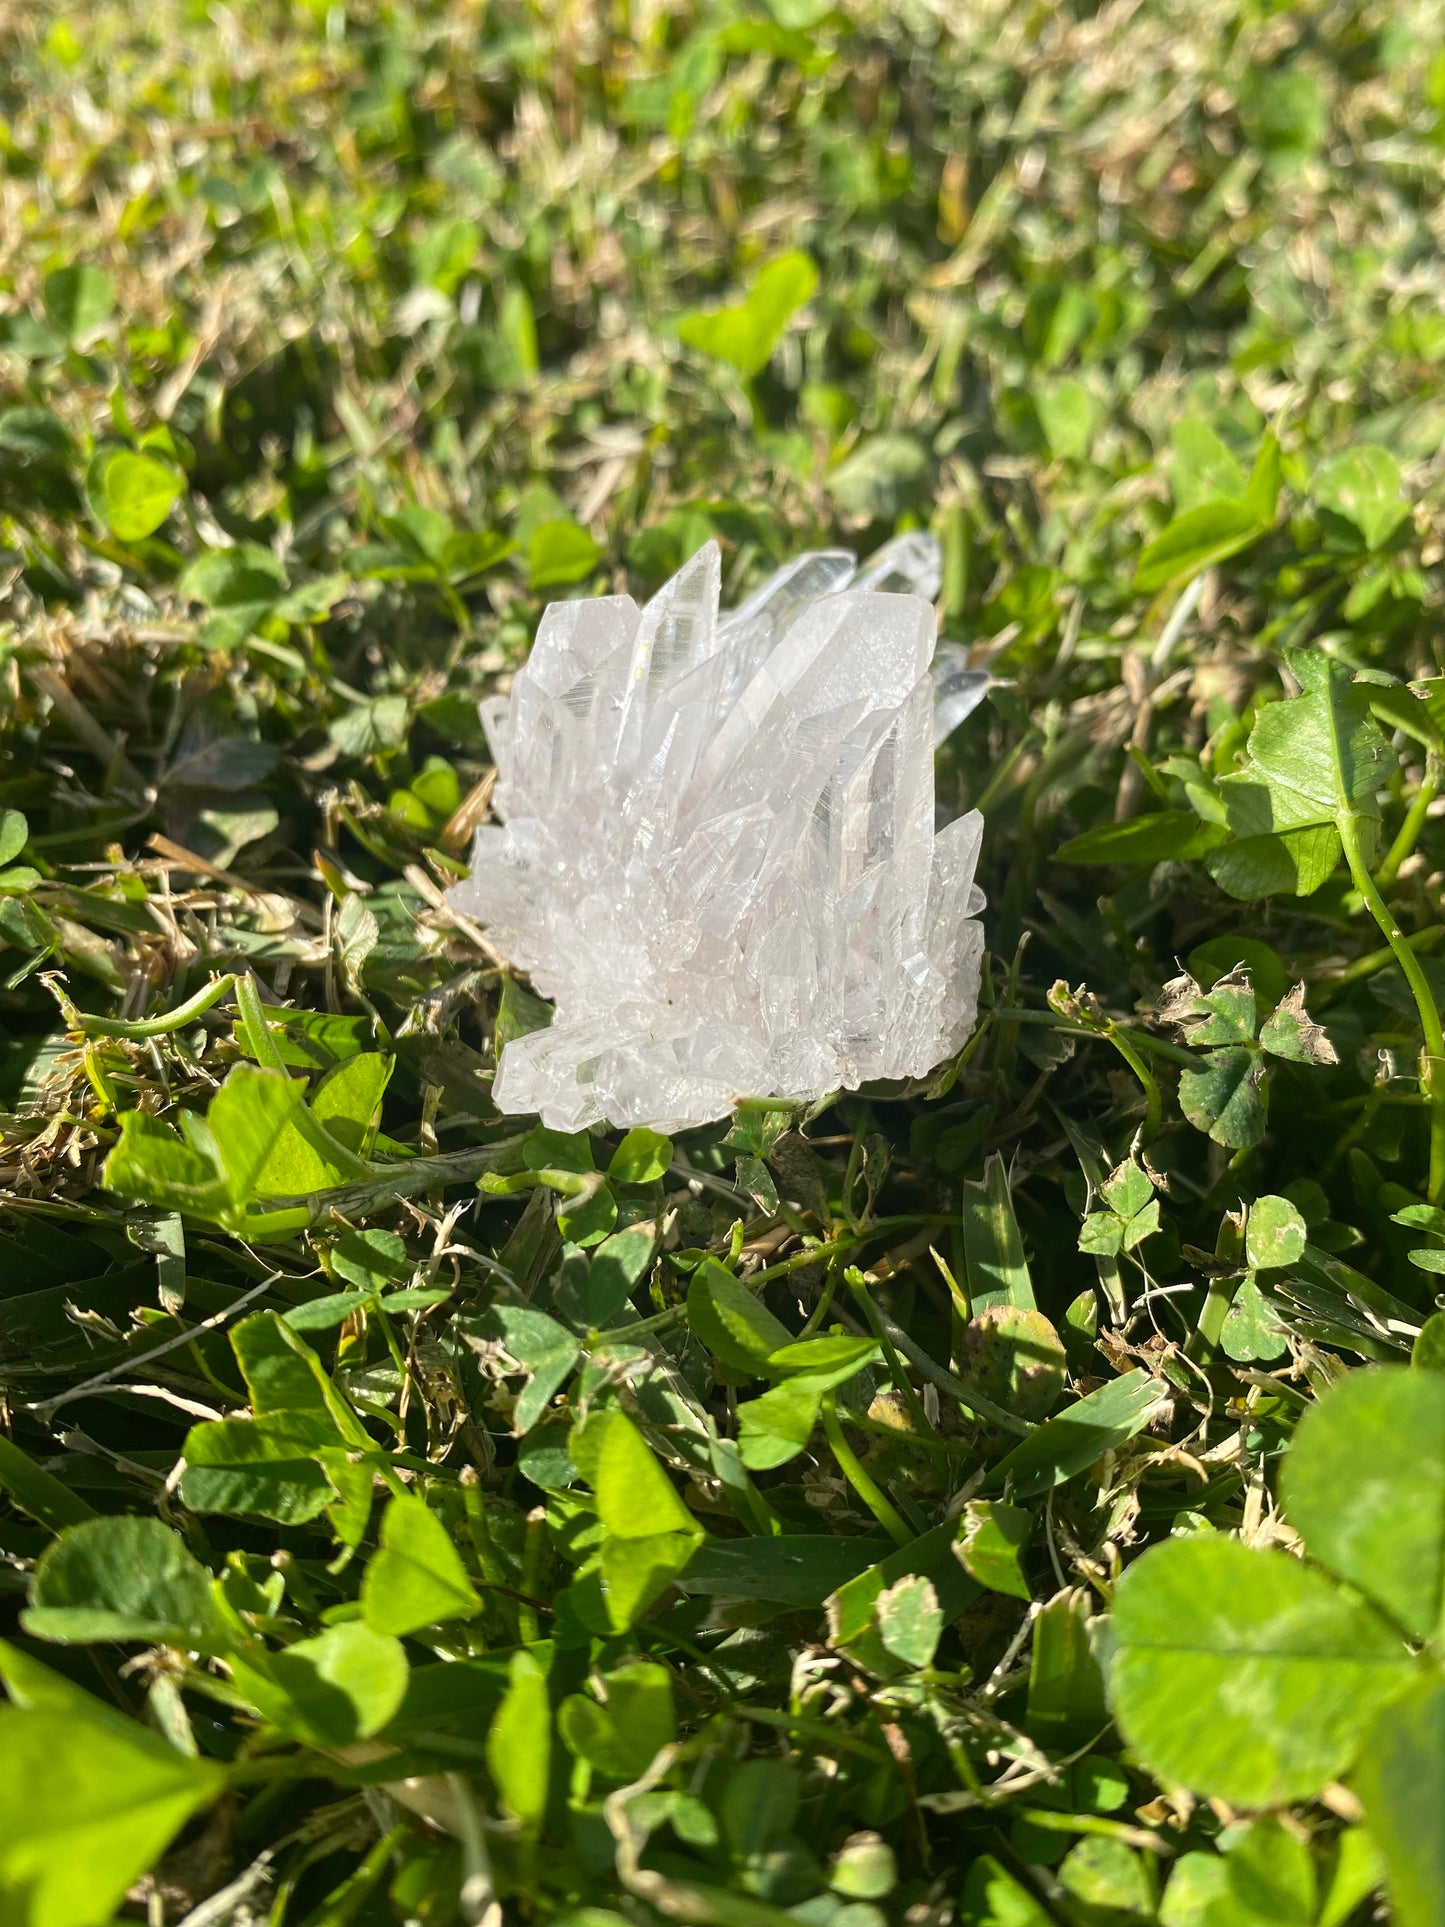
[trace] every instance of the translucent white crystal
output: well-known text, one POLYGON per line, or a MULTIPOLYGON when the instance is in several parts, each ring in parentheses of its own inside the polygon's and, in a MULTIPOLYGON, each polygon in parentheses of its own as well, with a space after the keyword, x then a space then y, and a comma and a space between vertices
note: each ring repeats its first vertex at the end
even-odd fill
POLYGON ((719 614, 720 552, 708 542, 641 611, 628 596, 551 604, 509 696, 484 702, 481 713, 499 775, 492 805, 503 826, 477 832, 470 877, 449 894, 556 1006, 555 1023, 506 1045, 493 1090, 498 1107, 571 1131, 598 1121, 678 1130, 723 1117, 746 1095, 810 1100, 870 1080, 924 1075, 961 1048, 976 1020, 983 898, 973 882, 982 824, 975 812, 935 830, 933 748, 979 703, 989 683, 957 645, 934 646, 940 555, 931 537, 909 533, 889 543, 862 568, 842 549, 800 555, 734 611, 719 614))

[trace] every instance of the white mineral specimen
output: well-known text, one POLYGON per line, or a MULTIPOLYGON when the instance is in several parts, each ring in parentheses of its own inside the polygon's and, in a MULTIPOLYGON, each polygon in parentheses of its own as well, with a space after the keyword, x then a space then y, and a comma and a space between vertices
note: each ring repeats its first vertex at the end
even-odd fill
POLYGON ((735 611, 719 614, 720 551, 709 542, 640 610, 627 595, 551 604, 510 694, 481 706, 498 774, 493 806, 503 825, 478 831, 470 876, 450 899, 486 927, 490 943, 557 1005, 555 1023, 506 1045, 493 1090, 498 1107, 571 1131, 598 1121, 679 1130, 725 1116, 744 1095, 813 1099, 868 1080, 924 1075, 961 1048, 975 1022, 982 938, 974 873, 982 826, 976 811, 935 830, 933 747, 980 701, 988 682, 953 644, 934 654, 938 545, 916 533, 893 540, 860 570, 843 549, 798 555, 735 611))

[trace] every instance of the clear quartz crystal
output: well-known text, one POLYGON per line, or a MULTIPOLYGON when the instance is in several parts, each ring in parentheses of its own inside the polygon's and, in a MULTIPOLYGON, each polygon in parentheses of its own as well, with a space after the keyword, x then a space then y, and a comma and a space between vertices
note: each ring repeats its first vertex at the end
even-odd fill
POLYGON ((781 568, 737 610, 719 613, 720 552, 708 542, 641 611, 626 595, 550 605, 509 697, 485 701, 481 716, 499 773, 493 806, 502 825, 477 832, 470 877, 450 892, 451 902, 486 927, 491 944, 556 1004, 556 1021, 505 1046, 493 1093, 504 1113, 538 1113, 549 1127, 575 1131, 595 1122, 678 1130, 724 1117, 743 1096, 812 1100, 868 1080, 923 1076, 961 1048, 976 1021, 983 899, 973 880, 982 826, 976 811, 936 830, 932 751, 981 700, 989 684, 958 645, 934 643, 940 552, 931 537, 913 532, 891 540, 860 569, 846 550, 805 553, 781 568))

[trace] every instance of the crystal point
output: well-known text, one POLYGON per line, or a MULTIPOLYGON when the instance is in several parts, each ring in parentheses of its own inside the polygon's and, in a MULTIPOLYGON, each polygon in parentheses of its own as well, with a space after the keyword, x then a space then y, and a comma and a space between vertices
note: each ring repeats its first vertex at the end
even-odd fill
POLYGON ((989 682, 954 644, 936 652, 932 599, 941 577, 938 547, 927 535, 904 534, 859 569, 842 549, 803 554, 782 567, 736 610, 719 614, 720 555, 709 542, 641 610, 625 595, 551 605, 508 698, 489 698, 481 712, 498 773, 493 807, 503 826, 478 831, 470 876, 449 894, 557 1007, 556 1021, 505 1046, 493 1093, 505 1113, 539 1113, 549 1127, 573 1131, 597 1122, 678 1130, 721 1118, 745 1095, 811 1100, 869 1080, 924 1075, 961 1048, 976 1020, 983 900, 973 881, 982 825, 974 812, 935 831, 932 749, 982 697, 989 682))

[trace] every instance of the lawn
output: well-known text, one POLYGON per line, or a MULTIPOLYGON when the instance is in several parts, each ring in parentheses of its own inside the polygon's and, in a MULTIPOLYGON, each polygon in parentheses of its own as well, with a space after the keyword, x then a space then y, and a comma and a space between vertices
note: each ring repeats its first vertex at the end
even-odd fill
POLYGON ((499 1927, 502 1920, 593 1927, 1322 1927, 1445 1919, 1445 797, 1445 215, 1445 12, 1435 0, 1373 5, 657 0, 0 2, 0 1685, 0 1918, 7 1927, 499 1927), (940 626, 994 681, 936 758, 943 812, 982 811, 987 953, 977 1030, 933 1076, 797 1105, 761 1094, 708 1130, 556 1133, 492 1104, 497 1055, 551 1013, 447 902, 492 794, 478 701, 506 689, 552 599, 655 590, 711 537, 729 604, 803 548, 870 549, 908 529, 941 543, 940 626))

